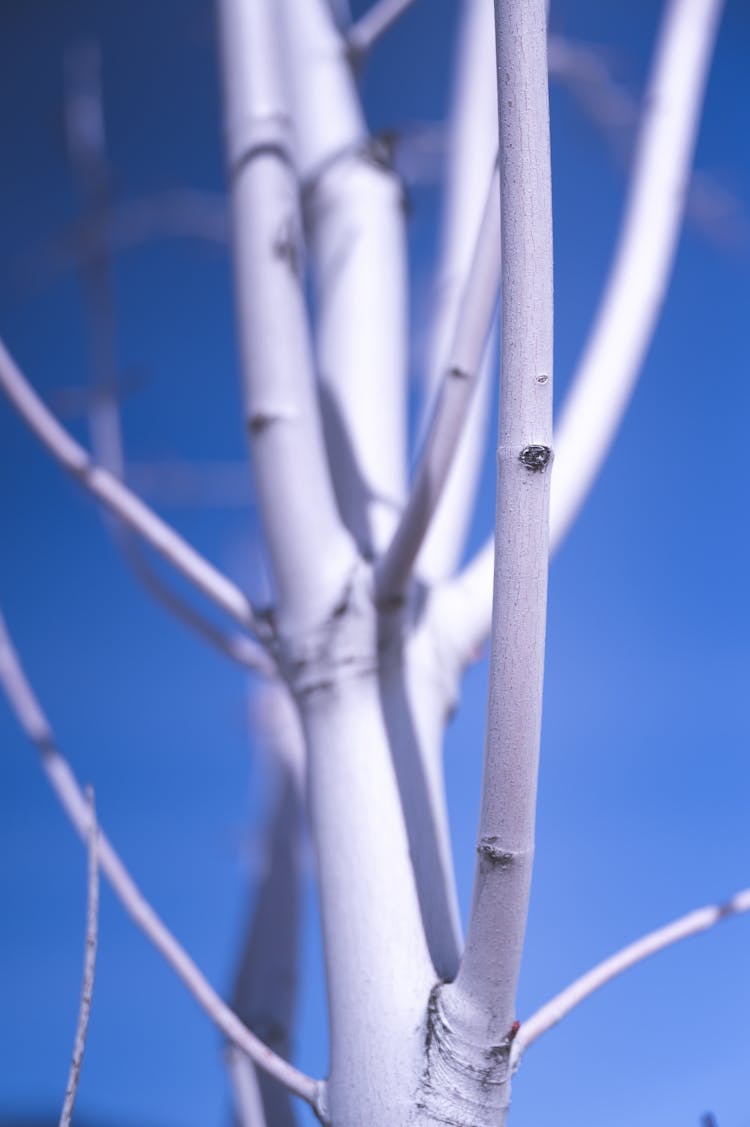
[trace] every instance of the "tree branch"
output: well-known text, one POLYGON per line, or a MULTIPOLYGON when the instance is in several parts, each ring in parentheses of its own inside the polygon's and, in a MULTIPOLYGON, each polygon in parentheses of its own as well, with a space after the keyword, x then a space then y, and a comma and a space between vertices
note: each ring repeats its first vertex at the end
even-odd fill
POLYGON ((445 374, 408 501, 390 545, 375 569, 375 590, 377 602, 385 605, 403 600, 412 569, 442 494, 466 420, 478 372, 494 316, 500 277, 500 235, 499 178, 493 175, 469 273, 460 307, 445 374))
MULTIPOLYGON (((556 453, 550 505, 550 552, 554 552, 570 529, 594 483, 623 418, 654 333, 674 261, 704 91, 723 0, 670 0, 662 25, 651 74, 630 189, 609 280, 586 347, 564 405, 556 436, 556 453)), ((473 608, 463 624, 467 661, 488 635, 491 609, 490 586, 493 547, 489 541, 455 583, 462 588, 462 602, 473 608)))
POLYGON ((647 934, 601 962, 577 979, 522 1023, 513 1042, 511 1057, 513 1068, 517 1066, 524 1051, 544 1033, 560 1022, 572 1010, 597 990, 618 976, 649 957, 682 940, 708 930, 725 919, 750 911, 750 888, 738 892, 727 902, 694 910, 666 925, 647 934))
MULTIPOLYGON (((291 1056, 291 1038, 298 990, 301 901, 301 871, 304 831, 305 747, 296 708, 285 684, 278 678, 261 684, 253 693, 253 726, 262 752, 267 754, 275 771, 275 804, 265 835, 263 862, 232 993, 232 1006, 243 1022, 286 1060, 291 1056)), ((261 1074, 253 1086, 269 1127, 294 1127, 296 1120, 288 1093, 261 1074)), ((244 1074, 253 1066, 238 1061, 239 1074, 232 1071, 238 1096, 240 1088, 249 1095, 251 1084, 244 1074)))
POLYGON ((250 602, 242 591, 195 550, 174 530, 112 474, 96 464, 85 450, 54 417, 30 385, 0 340, 0 387, 24 422, 59 463, 90 493, 147 542, 171 564, 223 610, 244 627, 257 632, 260 627, 250 602))
POLYGON ((408 289, 403 188, 392 168, 387 145, 370 138, 340 35, 334 26, 326 0, 312 0, 303 6, 292 0, 281 4, 299 172, 304 185, 304 208, 315 287, 316 345, 326 443, 339 509, 362 554, 369 559, 384 550, 393 533, 407 488, 408 289))
POLYGON ((222 0, 219 6, 225 100, 225 125, 233 219, 233 249, 241 361, 247 425, 258 500, 279 598, 278 617, 280 628, 307 628, 329 615, 340 598, 357 555, 339 516, 328 469, 314 379, 314 367, 301 273, 302 252, 298 184, 292 166, 291 130, 282 74, 276 0, 222 0))
MULTIPOLYGON (((497 85, 492 0, 463 0, 447 141, 447 166, 440 249, 434 288, 434 304, 427 354, 425 410, 420 435, 426 431, 444 375, 486 200, 484 192, 497 160, 498 130, 496 89, 497 85)), ((416 562, 416 573, 428 582, 443 581, 455 574, 463 553, 466 536, 475 505, 477 484, 487 437, 491 394, 497 372, 495 324, 481 362, 477 384, 445 486, 416 562)), ((495 191, 495 206, 499 208, 499 190, 495 191)))
POLYGON ((482 1106, 482 1123, 504 1123, 510 1096, 508 1061, 518 975, 526 923, 532 864, 541 715, 546 611, 549 484, 552 455, 552 229, 545 0, 496 0, 501 211, 503 216, 502 275, 501 379, 495 548, 495 568, 489 692, 482 792, 473 894, 465 948, 456 980, 434 993, 435 1058, 460 1077, 461 1107, 482 1106), (482 1063, 468 1076, 461 1068, 467 1051, 482 1063))
MULTIPOLYGON (((98 864, 127 912, 166 960, 219 1030, 258 1065, 291 1091, 307 1102, 320 1114, 323 1085, 295 1068, 276 1054, 248 1029, 222 1000, 187 953, 146 900, 105 835, 98 831, 98 864)), ((86 840, 92 822, 89 807, 71 768, 56 746, 53 733, 18 659, 3 618, 0 613, 0 680, 19 723, 40 753, 42 767, 63 809, 81 838, 86 840)))
MULTIPOLYGON (((63 1107, 58 1127, 70 1127, 85 1047, 93 992, 97 950, 99 894, 98 851, 97 841, 98 833, 93 789, 89 787, 86 792, 86 799, 89 811, 88 846, 87 913, 83 979, 79 1011, 73 1051, 63 1107)), ((0 646, 4 641, 0 633, 0 646)), ((3 623, 0 619, 0 632, 3 623)))
POLYGON ((263 1104, 260 1093, 259 1081, 252 1063, 247 1056, 233 1045, 228 1045, 225 1051, 225 1057, 232 1087, 235 1113, 237 1127, 268 1127, 268 1122, 264 1113, 263 1104))

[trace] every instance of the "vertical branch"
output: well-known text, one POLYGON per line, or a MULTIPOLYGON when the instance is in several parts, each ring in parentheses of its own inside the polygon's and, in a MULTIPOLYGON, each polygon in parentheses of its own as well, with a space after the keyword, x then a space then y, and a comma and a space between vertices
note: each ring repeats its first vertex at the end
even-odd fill
POLYGON ((406 489, 408 343, 407 338, 408 298, 403 188, 390 166, 387 147, 370 138, 340 34, 333 24, 326 0, 281 2, 297 157, 305 191, 305 209, 315 288, 317 356, 326 439, 340 511, 365 557, 382 551, 393 532, 406 489))
MULTIPOLYGON (((632 177, 612 268, 597 315, 562 411, 555 438, 556 454, 550 504, 550 553, 554 552, 565 538, 593 486, 627 409, 654 333, 672 271, 694 153, 703 98, 723 0, 670 0, 663 20, 646 93, 632 177)), ((489 628, 493 544, 488 542, 453 585, 466 657, 485 641, 489 628)))
POLYGON ((280 626, 309 626, 333 610, 354 561, 353 545, 340 522, 328 472, 313 377, 314 370, 301 277, 302 251, 297 180, 292 165, 290 124, 282 80, 276 4, 268 0, 221 0, 219 6, 225 100, 225 125, 233 220, 233 240, 238 322, 247 423, 258 499, 279 597, 280 626))
MULTIPOLYGON (((128 914, 162 955, 222 1034, 249 1056, 252 1061, 310 1104, 322 1118, 321 1102, 324 1097, 324 1085, 302 1073, 271 1050, 241 1022, 233 1011, 224 1003, 186 951, 168 929, 143 895, 100 827, 97 838, 97 857, 99 866, 128 914)), ((0 611, 0 684, 21 727, 38 750, 42 768, 64 812, 80 837, 86 841, 92 824, 90 806, 69 764, 57 747, 54 734, 20 662, 0 611)))
POLYGON ((540 0, 496 0, 502 208, 503 217, 502 352, 493 614, 485 762, 474 893, 465 954, 456 984, 456 997, 483 1010, 483 1032, 493 1044, 504 1040, 514 1018, 515 991, 525 927, 533 848, 537 769, 540 734, 546 607, 549 487, 552 453, 552 244, 549 136, 544 1, 540 0))
MULTIPOLYGON (((498 134, 492 0, 463 0, 448 142, 447 177, 439 259, 435 283, 435 304, 427 357, 427 418, 436 397, 458 316, 485 203, 484 187, 490 180, 497 154, 498 134)), ((417 560, 417 572, 429 581, 442 580, 453 574, 460 561, 471 516, 486 437, 496 340, 494 332, 484 352, 466 424, 460 437, 446 485, 417 560)), ((499 209, 499 191, 495 192, 494 206, 499 209)))
POLYGON ((88 832, 87 916, 83 979, 78 1019, 70 1068, 63 1107, 60 1119, 60 1127, 70 1127, 86 1042, 93 993, 98 935, 99 885, 98 872, 97 825, 93 789, 87 788, 86 796, 90 813, 90 821, 88 832))
MULTIPOLYGON (((298 983, 301 885, 301 857, 303 839, 304 744, 295 705, 284 684, 278 678, 262 684, 253 695, 254 728, 278 775, 278 792, 273 813, 265 835, 264 864, 234 986, 233 1007, 240 1019, 284 1059, 291 1058, 291 1038, 298 983)), ((255 1091, 264 1111, 264 1119, 272 1127, 293 1127, 296 1121, 289 1093, 261 1072, 253 1086, 245 1075, 253 1064, 237 1061, 231 1072, 238 1097, 244 1092, 255 1091)))
MULTIPOLYGON (((470 1047, 482 1060, 472 1079, 492 1083, 492 1098, 485 1097, 483 1122, 503 1122, 510 1097, 508 1068, 517 983, 526 922, 532 862, 542 695, 547 581, 548 506, 552 432, 552 240, 545 0, 496 0, 502 237, 502 357, 495 548, 495 573, 488 710, 483 783, 473 895, 465 951, 456 980, 434 995, 433 1022, 440 1031, 434 1042, 459 1059, 470 1047)), ((464 1095, 476 1098, 467 1081, 464 1095)))

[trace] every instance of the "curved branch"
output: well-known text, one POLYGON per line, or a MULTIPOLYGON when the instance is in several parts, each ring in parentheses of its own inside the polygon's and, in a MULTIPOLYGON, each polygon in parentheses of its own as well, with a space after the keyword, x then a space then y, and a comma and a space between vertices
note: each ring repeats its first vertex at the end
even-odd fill
POLYGON ((556 432, 556 463, 553 478, 550 518, 552 541, 561 541, 577 515, 612 444, 635 387, 663 305, 675 257, 697 137, 699 121, 723 0, 671 0, 664 17, 645 103, 646 111, 638 142, 634 172, 613 266, 597 316, 571 389, 568 394, 556 432))
POLYGON ((649 933, 603 961, 573 982, 521 1024, 512 1046, 511 1061, 516 1068, 523 1052, 545 1032, 560 1022, 567 1014, 598 989, 627 970, 662 950, 684 939, 708 930, 725 919, 750 911, 750 887, 738 892, 727 902, 694 910, 666 925, 649 933))
POLYGON ((59 1127, 70 1127, 86 1042, 92 998, 95 972, 98 934, 99 890, 98 833, 93 789, 88 787, 86 797, 89 813, 89 825, 87 834, 88 848, 87 913, 83 979, 78 1019, 71 1063, 59 1127))
MULTIPOLYGON (((98 843, 98 859, 99 865, 126 911, 156 947, 220 1031, 260 1067, 319 1112, 323 1086, 282 1059, 249 1030, 219 996, 186 951, 172 934, 142 894, 107 838, 99 830, 98 843)), ((26 677, 0 613, 0 680, 19 723, 40 753, 43 770, 61 805, 80 837, 86 839, 92 822, 89 806, 70 766, 55 744, 54 734, 26 677)))
POLYGON ((223 610, 244 627, 257 632, 259 624, 247 596, 230 580, 204 558, 116 477, 95 463, 87 452, 56 419, 30 385, 0 340, 0 387, 25 423, 58 462, 89 492, 125 524, 145 540, 162 556, 223 610))

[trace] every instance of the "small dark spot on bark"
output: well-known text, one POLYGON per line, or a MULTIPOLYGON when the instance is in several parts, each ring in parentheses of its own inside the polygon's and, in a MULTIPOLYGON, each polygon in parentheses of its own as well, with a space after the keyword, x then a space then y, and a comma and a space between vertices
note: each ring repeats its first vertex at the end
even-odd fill
POLYGON ((536 382, 541 385, 546 385, 549 381, 549 375, 544 373, 540 373, 536 378, 536 382))
POLYGON ((499 839, 495 836, 490 836, 481 839, 477 846, 477 852, 494 866, 501 868, 506 868, 511 864, 514 858, 514 853, 503 850, 498 844, 499 839))
POLYGON ((265 431, 276 420, 273 415, 258 412, 250 417, 248 421, 248 428, 251 435, 258 435, 265 431))
POLYGON ((519 455, 519 459, 526 468, 535 473, 544 471, 550 461, 552 453, 551 449, 547 446, 543 445, 530 445, 523 448, 519 455))
POLYGON ((302 256, 299 237, 294 220, 290 219, 283 223, 274 240, 272 248, 274 255, 288 264, 293 274, 299 278, 302 272, 302 256))
POLYGON ((452 367, 448 373, 449 377, 459 380, 464 380, 469 381, 471 378, 470 374, 458 367, 452 367))

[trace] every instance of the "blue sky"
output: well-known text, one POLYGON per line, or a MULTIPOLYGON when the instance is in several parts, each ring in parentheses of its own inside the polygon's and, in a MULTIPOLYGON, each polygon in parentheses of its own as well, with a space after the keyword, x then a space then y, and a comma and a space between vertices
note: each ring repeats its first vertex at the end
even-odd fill
MULTIPOLYGON (((696 163, 733 193, 742 214, 721 242, 687 226, 665 309, 625 426, 593 496, 552 568, 536 869, 518 1011, 521 1018, 591 964, 641 933, 697 905, 725 898, 750 880, 747 677, 750 546, 746 518, 750 170, 747 125, 750 8, 728 0, 708 92, 696 163)), ((145 891, 215 984, 229 985, 259 851, 257 822, 264 809, 264 773, 252 754, 244 678, 154 606, 126 571, 97 513, 0 403, 0 597, 25 663, 80 779, 95 784, 100 818, 145 891)), ((87 362, 81 293, 74 271, 45 275, 38 257, 78 214, 61 131, 62 62, 65 46, 95 36, 102 46, 109 145, 117 195, 122 201, 175 186, 222 192, 223 172, 212 10, 203 0, 162 0, 155 5, 87 0, 6 0, 0 19, 0 152, 0 332, 32 381, 56 407, 71 400, 60 393, 85 383, 87 362)), ((721 1127, 750 1127, 747 1062, 750 1045, 750 922, 745 918, 687 943, 609 987, 531 1050, 515 1085, 513 1125, 684 1127, 712 1108, 721 1127)), ((85 858, 3 702, 0 712, 0 1116, 56 1114, 62 1099, 78 1000, 85 905, 85 858)), ((162 239, 119 255, 116 265, 120 372, 134 389, 123 407, 127 446, 132 459, 239 460, 244 456, 229 263, 220 246, 162 239)), ((79 1101, 81 1121, 116 1127, 200 1127, 229 1121, 219 1037, 106 891, 94 1009, 79 1101)), ((625 179, 569 96, 553 87, 552 112, 556 264, 556 377, 562 395, 595 310, 621 214, 625 179)), ((374 54, 362 81, 374 127, 442 118, 457 3, 421 0, 374 54)), ((642 89, 661 5, 639 1, 552 0, 552 28, 604 47, 619 77, 636 94, 642 89)), ((462 905, 469 905, 487 670, 471 669, 448 741, 447 768, 462 905)), ((197 547, 252 591, 257 584, 249 505, 208 511, 163 505, 165 513, 197 547)), ((325 1070, 324 989, 310 886, 304 949, 298 1064, 319 1075, 325 1070)), ((411 226, 416 311, 426 308, 439 202, 434 189, 414 190, 411 226)), ((493 473, 489 458, 472 535, 476 547, 491 526, 493 473)), ((74 432, 85 438, 82 419, 69 417, 74 432)))

